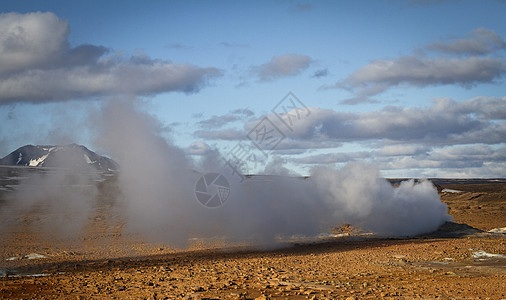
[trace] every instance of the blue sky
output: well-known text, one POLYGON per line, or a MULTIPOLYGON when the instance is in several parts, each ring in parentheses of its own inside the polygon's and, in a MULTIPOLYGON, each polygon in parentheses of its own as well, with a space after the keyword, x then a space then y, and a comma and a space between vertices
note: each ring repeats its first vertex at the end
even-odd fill
POLYGON ((360 160, 377 164, 386 177, 504 177, 506 173, 506 88, 504 83, 506 43, 506 3, 502 1, 165 1, 4 1, 0 3, 0 119, 0 157, 25 144, 83 143, 94 149, 91 129, 86 126, 88 114, 110 98, 137 97, 145 102, 144 110, 157 116, 164 125, 170 127, 172 140, 197 159, 216 148, 225 154, 241 141, 246 141, 257 152, 247 134, 265 117, 273 118, 275 127, 283 128, 285 139, 249 171, 260 173, 267 162, 274 160, 285 162, 285 167, 303 175, 318 164, 334 165, 338 168, 349 161, 360 160), (270 110, 291 91, 310 110, 310 116, 299 118, 292 128, 285 128, 270 110))

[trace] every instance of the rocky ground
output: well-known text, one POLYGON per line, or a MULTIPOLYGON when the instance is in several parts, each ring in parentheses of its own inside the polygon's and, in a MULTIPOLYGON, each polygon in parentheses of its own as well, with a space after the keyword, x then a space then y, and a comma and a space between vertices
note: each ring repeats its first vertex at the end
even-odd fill
POLYGON ((0 245, 0 298, 95 298, 170 299, 177 298, 200 299, 324 299, 345 298, 354 299, 398 298, 506 299, 506 234, 485 232, 492 229, 506 227, 506 183, 466 184, 442 185, 445 189, 462 191, 441 192, 442 200, 447 203, 456 222, 470 225, 447 224, 438 232, 421 237, 405 239, 377 239, 354 232, 343 226, 339 237, 293 243, 274 250, 256 250, 243 245, 225 245, 218 241, 211 242, 195 240, 188 250, 173 249, 165 245, 144 242, 140 237, 122 235, 122 223, 106 204, 99 208, 80 237, 62 239, 47 233, 41 234, 33 224, 44 217, 34 210, 20 222, 27 226, 18 226, 0 245))

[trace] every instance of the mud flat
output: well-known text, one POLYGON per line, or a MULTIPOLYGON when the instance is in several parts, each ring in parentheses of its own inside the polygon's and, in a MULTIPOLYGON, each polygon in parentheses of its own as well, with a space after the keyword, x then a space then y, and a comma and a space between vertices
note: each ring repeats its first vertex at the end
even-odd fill
POLYGON ((308 241, 292 241, 279 249, 259 250, 243 245, 227 245, 218 239, 213 241, 193 240, 189 248, 185 250, 172 249, 169 245, 148 243, 142 237, 124 234, 122 217, 111 202, 105 201, 98 204, 80 235, 63 238, 38 229, 37 222, 51 217, 44 214, 44 208, 27 213, 9 233, 3 236, 0 246, 0 298, 87 298, 106 299, 119 298, 142 299, 287 299, 376 299, 381 297, 394 299, 431 298, 501 299, 506 297, 506 236, 501 229, 506 227, 506 185, 505 181, 485 182, 450 182, 437 183, 442 187, 441 198, 449 207, 455 222, 446 224, 437 232, 418 237, 402 239, 379 239, 350 230, 334 236, 308 241))

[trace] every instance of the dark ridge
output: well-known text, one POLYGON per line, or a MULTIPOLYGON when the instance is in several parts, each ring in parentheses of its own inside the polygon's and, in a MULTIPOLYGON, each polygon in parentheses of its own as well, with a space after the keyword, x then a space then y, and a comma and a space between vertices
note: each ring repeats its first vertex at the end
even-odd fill
POLYGON ((86 169, 102 171, 116 171, 119 167, 117 163, 111 159, 104 156, 99 155, 82 145, 72 144, 60 146, 42 145, 27 145, 19 148, 6 156, 0 160, 0 165, 15 166, 46 167, 76 169, 86 169))

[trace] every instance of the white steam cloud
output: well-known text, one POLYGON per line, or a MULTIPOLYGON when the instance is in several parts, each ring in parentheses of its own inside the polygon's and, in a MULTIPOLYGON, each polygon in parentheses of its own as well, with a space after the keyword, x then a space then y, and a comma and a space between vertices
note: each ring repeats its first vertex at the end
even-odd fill
MULTIPOLYGON (((0 200, 0 217, 2 224, 0 231, 0 247, 7 243, 9 238, 19 238, 10 234, 22 233, 25 229, 34 234, 39 234, 74 243, 82 230, 88 224, 89 218, 97 204, 97 196, 99 192, 97 181, 101 177, 98 173, 76 166, 75 161, 59 159, 60 168, 34 169, 18 169, 16 175, 20 182, 13 191, 2 193, 0 200)), ((30 236, 23 235, 24 240, 30 236)))
MULTIPOLYGON (((199 165, 185 155, 184 151, 162 137, 163 126, 153 117, 143 112, 138 102, 114 100, 107 103, 95 122, 100 129, 97 142, 117 160, 121 167, 118 178, 118 182, 128 214, 128 229, 177 246, 185 246, 189 238, 224 236, 233 241, 253 241, 258 244, 271 244, 280 236, 285 237, 296 235, 315 235, 342 223, 349 223, 382 236, 399 236, 414 235, 433 231, 450 218, 447 214, 447 206, 441 202, 436 189, 428 180, 417 183, 408 180, 396 188, 381 177, 375 166, 361 163, 352 163, 340 170, 323 167, 314 168, 309 179, 281 176, 266 176, 254 177, 241 182, 239 177, 234 175, 216 152, 209 152, 199 165), (224 174, 230 184, 229 201, 217 208, 208 208, 198 203, 194 191, 196 182, 201 175, 208 172, 224 174)), ((266 169, 287 171, 278 164, 274 166, 268 165, 266 169)))

